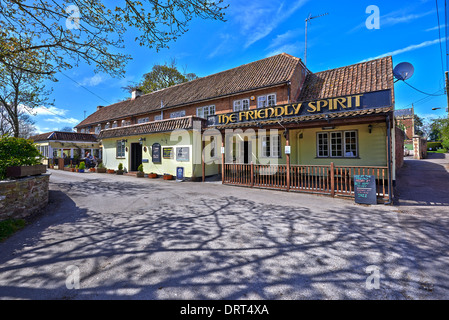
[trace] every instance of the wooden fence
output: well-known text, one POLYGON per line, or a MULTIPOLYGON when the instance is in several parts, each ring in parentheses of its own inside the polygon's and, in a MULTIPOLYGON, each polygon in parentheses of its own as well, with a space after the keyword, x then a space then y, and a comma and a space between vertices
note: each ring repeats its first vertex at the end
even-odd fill
POLYGON ((333 196, 337 195, 354 197, 354 175, 373 175, 376 179, 377 197, 385 201, 389 200, 388 187, 388 167, 360 166, 336 166, 332 163, 329 165, 273 165, 249 164, 224 164, 222 182, 227 184, 251 187, 264 188, 313 193, 325 194, 333 196))

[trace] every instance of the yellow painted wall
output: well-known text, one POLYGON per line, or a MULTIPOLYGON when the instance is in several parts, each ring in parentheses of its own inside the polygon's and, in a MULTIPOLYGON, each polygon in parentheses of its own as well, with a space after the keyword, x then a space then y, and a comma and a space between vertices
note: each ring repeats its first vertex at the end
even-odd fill
MULTIPOLYGON (((103 162, 106 168, 117 170, 119 163, 123 163, 124 168, 129 171, 131 164, 131 143, 138 143, 140 138, 147 139, 143 143, 142 148, 146 147, 146 152, 142 149, 142 159, 148 159, 148 163, 143 163, 144 172, 148 173, 152 172, 161 175, 165 173, 176 175, 176 167, 184 167, 184 177, 202 177, 201 154, 201 140, 197 143, 193 144, 194 136, 191 131, 183 131, 183 133, 159 133, 130 137, 124 137, 123 139, 128 140, 125 144, 128 150, 125 154, 125 158, 116 158, 116 148, 117 140, 121 140, 123 138, 106 139, 102 140, 103 146, 103 162), (176 147, 189 147, 189 161, 177 161, 176 156, 176 147), (161 146, 161 163, 152 163, 152 145, 158 142, 161 146), (163 149, 167 147, 173 147, 173 159, 163 159, 163 149), (176 138, 173 142, 171 138, 176 138)), ((218 173, 218 165, 212 164, 206 165, 206 175, 212 175, 218 173)))
POLYGON ((292 164, 315 165, 328 165, 332 161, 336 165, 367 166, 387 166, 387 149, 386 142, 387 132, 386 124, 382 123, 374 123, 371 134, 369 132, 367 124, 346 126, 339 126, 331 130, 322 130, 322 128, 317 128, 298 130, 293 130, 289 133, 296 138, 296 143, 291 145, 297 146, 295 151, 292 147, 292 164), (321 132, 344 131, 349 131, 355 129, 358 133, 358 158, 317 158, 317 133, 321 132), (300 140, 299 136, 302 132, 302 137, 300 140))

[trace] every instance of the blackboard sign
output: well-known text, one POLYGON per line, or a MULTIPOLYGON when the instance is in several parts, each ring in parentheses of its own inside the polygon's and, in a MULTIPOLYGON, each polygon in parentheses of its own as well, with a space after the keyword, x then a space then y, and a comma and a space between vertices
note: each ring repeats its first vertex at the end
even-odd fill
POLYGON ((155 163, 161 163, 161 145, 158 143, 154 143, 152 146, 152 162, 155 163))
POLYGON ((376 187, 376 183, 375 176, 369 175, 355 175, 354 180, 355 202, 362 204, 377 204, 376 187))

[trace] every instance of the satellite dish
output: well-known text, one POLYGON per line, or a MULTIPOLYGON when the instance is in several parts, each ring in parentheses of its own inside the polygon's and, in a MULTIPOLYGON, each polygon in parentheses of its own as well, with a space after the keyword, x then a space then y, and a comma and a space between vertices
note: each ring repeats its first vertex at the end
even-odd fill
POLYGON ((414 68, 413 65, 407 62, 403 62, 399 64, 394 68, 393 73, 396 79, 401 80, 407 80, 411 78, 414 72, 414 68))

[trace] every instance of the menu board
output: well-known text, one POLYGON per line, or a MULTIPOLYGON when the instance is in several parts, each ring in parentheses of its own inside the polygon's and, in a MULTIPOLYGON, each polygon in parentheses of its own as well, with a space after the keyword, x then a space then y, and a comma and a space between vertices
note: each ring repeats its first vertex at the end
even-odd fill
POLYGON ((376 185, 376 181, 375 176, 369 175, 354 175, 354 179, 355 203, 366 204, 377 204, 376 185))
POLYGON ((152 146, 152 162, 155 163, 161 163, 161 147, 159 143, 154 143, 152 146))

